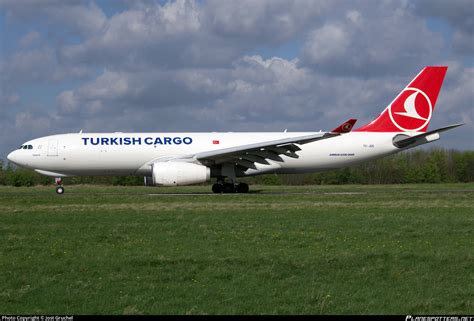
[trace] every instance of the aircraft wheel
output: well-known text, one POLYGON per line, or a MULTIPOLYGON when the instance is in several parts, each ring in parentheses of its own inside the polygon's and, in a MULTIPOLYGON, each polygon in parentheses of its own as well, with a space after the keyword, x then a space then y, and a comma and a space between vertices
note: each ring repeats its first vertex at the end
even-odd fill
POLYGON ((58 186, 56 189, 56 193, 61 195, 62 194, 63 194, 65 190, 64 189, 62 186, 58 186))
POLYGON ((223 185, 217 183, 212 185, 212 191, 217 194, 222 193, 223 189, 223 185))
POLYGON ((240 193, 248 193, 249 189, 249 188, 248 184, 244 183, 241 183, 237 185, 237 192, 240 193))
POLYGON ((226 193, 233 193, 235 192, 235 188, 233 184, 229 183, 225 183, 223 186, 223 192, 226 193))

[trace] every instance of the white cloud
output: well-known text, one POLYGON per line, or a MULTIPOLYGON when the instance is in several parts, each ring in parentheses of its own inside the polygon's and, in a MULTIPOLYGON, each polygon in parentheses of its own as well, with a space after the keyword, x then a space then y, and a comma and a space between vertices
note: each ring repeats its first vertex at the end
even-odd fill
POLYGON ((38 43, 41 38, 41 35, 36 31, 31 31, 22 37, 19 41, 20 46, 24 48, 29 47, 33 45, 38 43))
POLYGON ((459 30, 454 33, 453 41, 453 45, 457 52, 463 55, 470 55, 474 54, 474 32, 467 32, 459 30))
POLYGON ((25 20, 30 21, 41 21, 46 15, 48 24, 59 24, 64 28, 69 29, 83 36, 91 34, 101 29, 106 19, 106 17, 102 10, 92 1, 85 5, 83 1, 67 0, 69 1, 55 0, 44 0, 42 1, 28 0, 19 1, 15 0, 3 0, 0 4, 5 9, 6 15, 9 21, 18 22, 25 20))
POLYGON ((440 18, 449 24, 454 30, 454 38, 452 42, 455 52, 465 55, 472 55, 474 51, 474 3, 470 0, 456 0, 452 1, 436 0, 415 0, 416 12, 423 17, 429 17, 440 18))
POLYGON ((316 23, 330 2, 318 2, 302 0, 293 2, 280 0, 242 1, 209 1, 201 4, 193 0, 180 0, 162 5, 155 3, 148 3, 117 14, 108 19, 101 30, 81 43, 67 46, 61 50, 61 58, 71 63, 98 64, 110 69, 131 70, 154 68, 164 68, 173 69, 181 67, 224 67, 253 48, 260 46, 281 44, 295 36, 299 37, 305 34, 308 26, 316 23))
POLYGON ((351 10, 346 13, 347 20, 348 18, 352 23, 357 24, 362 22, 362 16, 360 12, 356 10, 351 10))
MULTIPOLYGON (((199 36, 200 24, 200 10, 194 1, 179 0, 162 6, 154 5, 133 9, 114 15, 104 23, 103 27, 80 44, 66 46, 61 51, 61 58, 71 63, 99 64, 104 65, 111 69, 127 69, 147 68, 151 65, 159 65, 164 66, 182 64, 193 59, 192 52, 186 50, 203 38, 199 36)), ((206 43, 201 47, 205 49, 206 43)))
POLYGON ((206 3, 204 16, 204 20, 212 32, 223 37, 230 37, 237 40, 245 40, 252 43, 280 43, 287 40, 299 32, 304 31, 308 24, 314 23, 330 6, 331 1, 322 1, 302 0, 296 1, 274 0, 265 0, 255 1, 251 0, 233 1, 211 0, 206 3))
POLYGON ((328 24, 320 28, 312 31, 308 37, 305 52, 308 63, 313 64, 321 64, 326 62, 336 56, 337 57, 345 56, 346 51, 348 46, 350 46, 350 36, 344 26, 333 24, 328 24))
POLYGON ((28 131, 36 131, 43 130, 46 126, 46 128, 50 126, 50 120, 46 117, 37 117, 30 112, 21 112, 16 115, 15 120, 15 125, 14 123, 15 128, 22 129, 28 129, 28 131))
POLYGON ((469 117, 468 123, 471 124, 474 119, 473 115, 474 109, 474 67, 465 67, 456 62, 449 61, 445 64, 448 65, 448 71, 441 91, 439 97, 437 112, 442 115, 439 119, 448 120, 451 122, 459 122, 460 120, 459 113, 465 110, 464 117, 469 117))
POLYGON ((46 9, 47 14, 51 19, 55 19, 59 23, 65 25, 83 35, 90 35, 100 31, 104 25, 106 20, 106 16, 103 12, 94 2, 90 2, 88 6, 78 5, 66 5, 64 4, 52 6, 46 9))
POLYGON ((57 98, 57 101, 60 107, 60 111, 66 113, 72 113, 76 111, 79 105, 77 99, 74 94, 74 92, 70 90, 68 90, 59 94, 57 98))
POLYGON ((357 11, 349 8, 345 13, 328 20, 323 26, 313 29, 306 40, 301 61, 305 65, 333 74, 348 74, 366 76, 382 75, 390 72, 400 74, 405 74, 437 60, 443 44, 441 36, 430 31, 422 21, 407 8, 395 2, 374 2, 367 6, 363 6, 357 11))
POLYGON ((87 66, 81 65, 69 65, 61 63, 57 56, 57 52, 51 47, 45 45, 37 48, 28 48, 17 51, 10 56, 4 58, 3 62, 0 66, 0 77, 3 86, 10 88, 30 84, 36 84, 57 83, 69 78, 74 79, 81 79, 93 74, 93 69, 87 66))
POLYGON ((265 123, 267 128, 283 124, 294 124, 294 130, 312 130, 316 125, 321 126, 328 123, 337 123, 351 116, 374 117, 396 93, 383 88, 375 90, 377 80, 361 80, 345 77, 335 78, 322 74, 315 74, 309 69, 299 66, 297 60, 290 61, 280 58, 263 59, 260 55, 244 57, 235 61, 230 69, 202 69, 188 68, 177 71, 119 72, 106 71, 94 80, 85 84, 73 92, 65 91, 58 96, 58 103, 63 117, 76 117, 77 109, 67 108, 72 104, 76 106, 100 106, 94 109, 94 115, 83 112, 82 119, 90 125, 94 122, 93 118, 115 116, 116 131, 123 125, 141 128, 146 124, 157 126, 165 126, 171 130, 183 129, 191 123, 202 130, 243 128, 257 130, 265 123), (354 113, 353 107, 377 103, 374 108, 361 108, 354 113), (135 114, 136 124, 128 117, 122 121, 121 116, 135 114), (153 113, 153 121, 141 116, 153 113), (177 129, 168 127, 177 122, 181 123, 177 129), (172 115, 163 119, 163 114, 172 115), (175 122, 170 122, 170 117, 175 118, 175 122), (388 92, 389 98, 383 97, 388 92))

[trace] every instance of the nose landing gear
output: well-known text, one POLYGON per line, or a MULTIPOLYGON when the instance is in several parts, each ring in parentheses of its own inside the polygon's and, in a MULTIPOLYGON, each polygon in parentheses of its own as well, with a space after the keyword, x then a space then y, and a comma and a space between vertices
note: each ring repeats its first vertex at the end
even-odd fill
POLYGON ((62 185, 62 179, 60 178, 55 178, 55 182, 57 186, 56 189, 56 193, 60 195, 64 193, 64 191, 65 191, 63 186, 62 185))

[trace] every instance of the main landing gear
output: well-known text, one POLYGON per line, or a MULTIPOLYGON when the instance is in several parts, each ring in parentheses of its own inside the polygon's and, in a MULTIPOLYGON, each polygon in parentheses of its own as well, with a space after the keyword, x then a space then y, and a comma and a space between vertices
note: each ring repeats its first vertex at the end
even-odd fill
POLYGON ((218 181, 217 183, 212 185, 212 191, 215 193, 248 193, 249 189, 249 188, 248 184, 244 183, 235 184, 233 183, 228 183, 230 182, 225 183, 222 181, 218 181))
POLYGON ((56 189, 56 193, 60 195, 64 193, 64 191, 65 191, 63 186, 62 185, 62 179, 60 178, 55 178, 55 182, 57 186, 56 189))

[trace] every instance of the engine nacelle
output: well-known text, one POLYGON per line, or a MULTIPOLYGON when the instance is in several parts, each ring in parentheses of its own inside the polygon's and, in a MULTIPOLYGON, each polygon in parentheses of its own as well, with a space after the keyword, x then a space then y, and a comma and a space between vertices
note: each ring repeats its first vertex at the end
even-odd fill
POLYGON ((153 184, 159 186, 176 186, 189 185, 203 183, 210 180, 210 168, 205 166, 191 163, 181 162, 158 162, 153 164, 152 175, 153 184))

